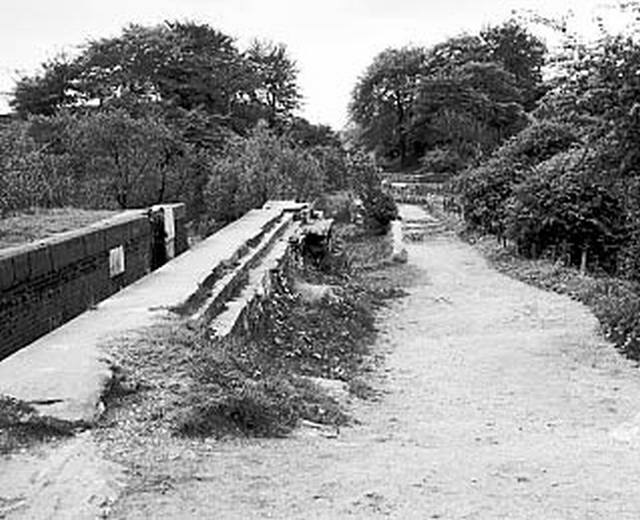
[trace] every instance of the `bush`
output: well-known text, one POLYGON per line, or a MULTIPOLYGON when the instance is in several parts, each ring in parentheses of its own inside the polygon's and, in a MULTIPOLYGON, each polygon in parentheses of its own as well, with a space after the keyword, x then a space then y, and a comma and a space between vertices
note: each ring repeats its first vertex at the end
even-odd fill
POLYGON ((347 162, 350 177, 355 190, 362 202, 364 213, 365 222, 371 231, 381 234, 386 232, 391 221, 398 218, 398 209, 393 197, 382 190, 381 179, 377 168, 369 156, 357 150, 348 155, 347 162))
POLYGON ((464 158, 455 149, 444 147, 439 147, 426 152, 420 161, 421 166, 419 170, 420 174, 426 174, 435 173, 446 174, 450 176, 463 169, 465 162, 464 158))
POLYGON ((239 217, 251 208, 260 207, 269 199, 286 199, 313 200, 321 194, 326 184, 325 174, 316 158, 309 152, 298 148, 287 139, 276 135, 263 125, 259 125, 247 139, 237 138, 231 141, 226 150, 223 157, 213 164, 206 190, 208 212, 216 221, 227 222, 239 217))
POLYGON ((0 216, 14 210, 28 208, 34 206, 50 206, 52 202, 51 192, 53 188, 48 182, 45 165, 42 155, 36 142, 28 133, 29 125, 25 123, 14 123, 0 130, 0 216))
POLYGON ((571 125, 552 120, 535 122, 511 139, 504 145, 493 153, 491 157, 479 166, 468 170, 459 176, 454 183, 460 193, 465 219, 471 229, 503 236, 507 225, 507 202, 513 194, 514 187, 528 177, 535 166, 568 149, 578 141, 578 131, 571 125))
POLYGON ((334 192, 336 193, 325 194, 319 199, 316 205, 316 209, 323 211, 326 217, 332 218, 339 223, 349 223, 352 221, 357 209, 355 201, 352 193, 348 191, 334 192))
POLYGON ((366 226, 377 234, 382 234, 387 231, 391 222, 398 218, 398 209, 394 199, 390 194, 386 193, 380 190, 373 190, 365 194, 362 200, 363 204, 366 226))
POLYGON ((544 251, 551 249, 573 265, 580 265, 582 253, 587 253, 591 262, 612 273, 616 268, 616 257, 625 235, 625 211, 614 187, 607 183, 607 176, 598 170, 598 151, 576 148, 558 154, 537 166, 523 181, 513 188, 513 194, 507 205, 506 219, 507 235, 518 243, 520 253, 534 258, 544 251))

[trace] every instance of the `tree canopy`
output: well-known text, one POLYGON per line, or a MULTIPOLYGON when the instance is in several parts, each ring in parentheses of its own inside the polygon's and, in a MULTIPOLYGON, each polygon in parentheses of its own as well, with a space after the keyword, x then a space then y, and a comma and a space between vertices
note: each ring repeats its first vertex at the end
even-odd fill
POLYGON ((266 119, 273 125, 292 116, 299 103, 300 95, 297 83, 297 69, 285 46, 256 41, 247 51, 240 51, 231 37, 207 25, 190 22, 168 22, 162 25, 148 27, 133 25, 126 27, 119 36, 89 41, 75 58, 61 57, 44 65, 41 73, 32 77, 24 77, 16 85, 12 105, 20 115, 37 114, 50 115, 63 108, 74 109, 98 106, 124 108, 133 114, 147 104, 160 105, 165 109, 199 110, 236 132, 246 132, 260 119, 266 119))
POLYGON ((18 80, 12 104, 21 120, 0 131, 0 143, 3 155, 0 159, 0 213, 33 204, 66 204, 93 207, 137 207, 170 200, 187 201, 189 218, 225 222, 264 202, 264 196, 312 197, 321 190, 347 187, 346 153, 338 135, 327 126, 313 124, 296 114, 301 99, 295 63, 285 45, 255 40, 243 51, 229 35, 205 24, 175 21, 154 26, 128 25, 118 36, 93 40, 80 47, 74 56, 61 56, 44 64, 40 73, 18 80))
POLYGON ((541 69, 546 53, 542 42, 513 20, 500 26, 486 28, 480 34, 457 36, 430 48, 410 47, 385 50, 376 57, 355 86, 350 106, 350 115, 357 128, 360 141, 367 149, 375 152, 379 160, 401 169, 416 166, 421 162, 426 169, 434 169, 433 157, 449 156, 449 164, 459 168, 498 146, 502 141, 522 128, 526 119, 525 114, 540 95, 542 79, 541 69))

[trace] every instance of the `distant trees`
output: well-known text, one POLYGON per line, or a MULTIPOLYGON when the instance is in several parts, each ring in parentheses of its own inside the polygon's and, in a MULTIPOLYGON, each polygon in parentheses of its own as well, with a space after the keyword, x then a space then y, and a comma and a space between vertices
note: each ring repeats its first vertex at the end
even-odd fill
POLYGON ((190 218, 225 222, 272 197, 304 198, 316 196, 320 190, 347 187, 346 155, 338 135, 327 126, 315 125, 294 114, 301 101, 296 64, 284 45, 255 40, 246 50, 239 49, 231 37, 207 25, 190 22, 169 22, 156 26, 127 25, 119 35, 87 42, 75 56, 61 56, 43 65, 40 73, 20 79, 16 85, 12 105, 22 120, 0 131, 0 213, 27 206, 69 204, 93 207, 137 207, 170 200, 186 201, 190 218))
POLYGON ((419 80, 426 66, 426 52, 420 48, 406 47, 401 49, 388 49, 379 54, 360 79, 354 89, 350 109, 351 117, 359 127, 361 143, 367 148, 375 151, 378 155, 392 159, 397 158, 401 167, 406 166, 410 155, 409 143, 414 104, 419 80))
POLYGON ((496 63, 501 64, 505 71, 513 74, 522 97, 525 110, 529 111, 533 109, 537 100, 543 93, 542 68, 545 62, 547 50, 542 41, 534 36, 521 25, 512 19, 501 25, 485 28, 480 35, 490 60, 496 63))
POLYGON ((429 49, 418 48, 388 49, 379 54, 354 87, 349 114, 358 127, 360 142, 387 164, 401 168, 414 167, 420 164, 428 171, 454 171, 475 160, 521 129, 526 121, 525 112, 540 95, 541 69, 546 51, 544 45, 515 21, 509 21, 500 26, 487 28, 478 35, 468 35, 452 38, 429 49))
POLYGON ((256 100, 263 108, 264 117, 272 127, 284 119, 288 119, 294 109, 299 107, 301 96, 297 82, 297 70, 295 64, 290 58, 284 45, 255 40, 251 45, 246 54, 253 76, 255 85, 253 91, 256 100))
POLYGON ((264 124, 259 124, 246 139, 235 138, 230 141, 222 158, 213 164, 213 170, 208 183, 206 193, 211 215, 217 220, 225 222, 238 217, 251 208, 263 205, 268 199, 295 199, 312 200, 320 195, 327 186, 327 177, 318 158, 308 150, 297 147, 286 137, 276 135, 264 124))
POLYGON ((129 25, 119 36, 88 42, 75 58, 61 57, 44 65, 42 73, 33 77, 24 77, 17 84, 12 105, 20 115, 39 114, 50 115, 62 108, 74 109, 90 106, 124 108, 134 113, 141 104, 159 105, 166 109, 200 110, 235 131, 242 132, 250 128, 260 119, 268 119, 272 125, 279 119, 287 119, 298 105, 300 96, 296 82, 297 71, 284 46, 265 42, 256 42, 245 52, 240 51, 231 37, 206 25, 189 22, 169 22, 163 25, 151 27, 129 25))

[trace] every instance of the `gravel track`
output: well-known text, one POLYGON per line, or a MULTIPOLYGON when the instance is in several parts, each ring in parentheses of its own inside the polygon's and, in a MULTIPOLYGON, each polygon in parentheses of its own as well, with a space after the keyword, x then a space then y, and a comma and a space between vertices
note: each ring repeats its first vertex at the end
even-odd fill
MULTIPOLYGON (((408 294, 379 313, 380 336, 375 349, 388 355, 375 380, 384 393, 378 401, 353 402, 353 413, 362 424, 342 430, 337 436, 307 428, 286 439, 215 443, 207 454, 198 456, 188 477, 161 488, 150 486, 125 495, 112 511, 112 518, 249 518, 548 519, 639 519, 640 509, 640 377, 636 366, 622 358, 597 333, 597 322, 585 307, 563 296, 544 292, 496 273, 472 248, 452 236, 437 233, 407 246, 413 281, 408 294)), ((414 223, 425 214, 413 206, 401 209, 414 223)))

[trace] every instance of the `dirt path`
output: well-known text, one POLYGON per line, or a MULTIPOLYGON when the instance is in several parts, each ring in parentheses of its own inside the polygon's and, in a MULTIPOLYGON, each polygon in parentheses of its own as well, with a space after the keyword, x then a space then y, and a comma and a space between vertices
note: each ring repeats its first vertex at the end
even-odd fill
MULTIPOLYGON (((153 486, 128 494, 113 510, 113 518, 276 518, 557 519, 640 519, 640 373, 595 335, 596 321, 584 307, 566 298, 538 290, 495 273, 471 248, 452 237, 441 236, 408 246, 410 268, 415 269, 415 280, 409 294, 380 315, 381 336, 376 348, 389 353, 379 384, 386 391, 380 401, 354 403, 354 413, 363 424, 344 430, 334 439, 304 431, 289 439, 212 444, 209 454, 199 459, 189 477, 160 489, 153 486)), ((413 210, 412 221, 422 215, 413 210)))

